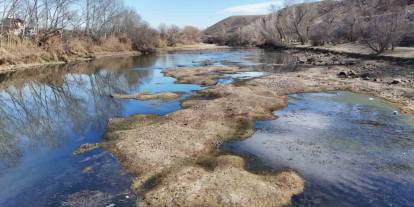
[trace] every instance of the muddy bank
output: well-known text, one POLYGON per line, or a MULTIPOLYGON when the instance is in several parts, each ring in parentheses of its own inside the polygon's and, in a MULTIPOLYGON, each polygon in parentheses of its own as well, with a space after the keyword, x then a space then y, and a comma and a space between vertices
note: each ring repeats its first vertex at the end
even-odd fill
POLYGON ((167 101, 177 99, 181 97, 182 95, 182 93, 167 92, 165 93, 158 93, 154 94, 146 93, 139 93, 130 95, 124 94, 112 94, 111 97, 115 99, 127 99, 146 100, 158 100, 167 101))

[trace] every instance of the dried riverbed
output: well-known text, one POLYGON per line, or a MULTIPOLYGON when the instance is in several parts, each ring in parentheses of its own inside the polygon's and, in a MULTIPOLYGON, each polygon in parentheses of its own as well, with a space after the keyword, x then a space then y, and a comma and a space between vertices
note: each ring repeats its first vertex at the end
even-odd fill
MULTIPOLYGON (((144 190, 144 198, 140 201, 143 205, 168 206, 181 205, 185 206, 200 205, 216 206, 223 205, 231 205, 248 206, 253 204, 260 205, 278 206, 287 204, 292 196, 301 192, 303 187, 300 180, 294 181, 298 175, 292 171, 286 171, 289 178, 279 184, 279 191, 285 194, 284 199, 278 199, 272 200, 270 197, 281 194, 269 193, 271 189, 262 189, 256 197, 257 190, 254 185, 263 185, 256 181, 248 186, 242 186, 245 181, 241 176, 242 171, 230 173, 225 176, 216 176, 218 166, 214 166, 211 173, 213 178, 209 179, 202 175, 191 178, 196 184, 183 182, 188 174, 195 174, 204 167, 199 164, 204 162, 205 157, 214 162, 222 158, 214 156, 216 147, 220 144, 236 137, 247 138, 254 132, 254 120, 274 119, 271 111, 280 109, 287 106, 287 95, 292 93, 322 91, 348 90, 375 94, 399 104, 402 110, 409 113, 413 111, 413 100, 406 96, 413 92, 413 88, 399 87, 390 87, 382 83, 365 82, 359 79, 343 80, 336 77, 338 73, 343 67, 327 70, 322 67, 314 67, 301 71, 272 75, 229 85, 221 85, 213 86, 205 90, 199 91, 196 99, 185 101, 181 104, 186 108, 163 117, 138 116, 125 120, 119 120, 110 124, 110 130, 107 136, 107 148, 121 158, 122 164, 137 175, 134 185, 135 190, 144 190), (212 183, 223 183, 227 179, 235 179, 233 184, 221 186, 207 194, 203 188, 195 188, 194 186, 208 186, 212 183), (156 182, 155 187, 148 189, 143 189, 148 182, 156 182), (243 199, 243 194, 252 195, 247 200, 243 199), (232 197, 233 192, 241 196, 232 197), (187 198, 193 193, 195 197, 187 198), (212 199, 218 197, 222 199, 212 199)), ((165 71, 165 74, 175 77, 179 83, 193 83, 211 85, 216 83, 215 79, 226 73, 235 72, 237 68, 215 67, 204 68, 183 68, 165 71)), ((225 168, 232 167, 226 164, 225 168)))

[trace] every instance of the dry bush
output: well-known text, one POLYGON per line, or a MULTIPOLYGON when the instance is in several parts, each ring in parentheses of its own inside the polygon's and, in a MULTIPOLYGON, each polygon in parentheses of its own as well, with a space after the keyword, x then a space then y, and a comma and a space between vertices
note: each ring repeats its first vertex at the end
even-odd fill
POLYGON ((79 39, 75 39, 68 41, 67 46, 69 50, 73 55, 78 56, 84 56, 88 55, 89 51, 92 51, 93 47, 92 41, 91 40, 79 39))
POLYGON ((53 36, 49 38, 42 44, 41 49, 42 49, 47 53, 49 57, 47 60, 50 61, 67 61, 67 54, 68 50, 67 49, 63 43, 60 37, 56 36, 53 36))
POLYGON ((99 44, 96 45, 94 49, 94 52, 114 52, 131 51, 132 49, 131 44, 132 46, 132 42, 128 39, 129 40, 123 39, 121 42, 120 38, 113 36, 112 36, 108 38, 104 38, 99 40, 99 44))
POLYGON ((394 13, 390 13, 385 15, 371 16, 364 19, 361 19, 360 24, 361 37, 362 41, 366 45, 377 54, 380 54, 384 52, 389 49, 394 49, 395 46, 398 45, 401 40, 403 35, 407 32, 407 24, 404 13, 396 12, 394 13))
POLYGON ((0 57, 0 65, 8 65, 23 64, 27 64, 37 62, 41 62, 44 60, 49 58, 49 55, 41 49, 36 46, 31 40, 23 39, 16 36, 9 36, 6 38, 1 38, 0 57))
POLYGON ((199 29, 195 27, 191 26, 186 26, 182 29, 181 33, 180 42, 184 44, 190 44, 199 43, 201 40, 201 33, 199 29))

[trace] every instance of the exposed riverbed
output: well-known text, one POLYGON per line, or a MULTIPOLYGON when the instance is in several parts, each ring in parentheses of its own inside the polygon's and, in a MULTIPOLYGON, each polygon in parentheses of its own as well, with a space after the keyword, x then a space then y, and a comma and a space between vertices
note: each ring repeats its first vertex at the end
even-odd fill
MULTIPOLYGON (((297 70, 297 67, 281 67, 290 65, 294 60, 291 55, 279 51, 247 50, 228 50, 220 51, 186 52, 128 58, 111 58, 81 65, 60 66, 55 68, 15 74, 3 78, 1 100, 2 131, 0 135, 0 206, 76 206, 85 201, 95 201, 98 207, 113 204, 117 206, 134 206, 136 198, 129 190, 133 176, 126 173, 111 154, 99 149, 75 157, 71 153, 82 144, 100 142, 105 132, 108 119, 115 117, 127 117, 134 114, 149 114, 164 115, 180 109, 180 102, 204 87, 198 85, 176 84, 175 79, 164 76, 162 72, 168 68, 213 65, 239 66, 246 72, 221 76, 218 81, 219 85, 232 83, 236 80, 266 75, 271 73, 297 70), (180 99, 169 101, 114 100, 110 94, 157 93, 176 92, 183 94, 180 99)), ((413 181, 412 160, 413 144, 413 119, 408 116, 393 114, 397 109, 384 101, 342 92, 338 93, 321 93, 306 95, 299 94, 290 96, 291 103, 287 109, 275 113, 282 117, 275 121, 258 122, 257 127, 259 131, 249 140, 224 145, 225 151, 251 155, 257 159, 248 164, 255 169, 280 169, 291 168, 299 171, 307 182, 305 193, 295 198, 294 206, 316 206, 340 200, 345 205, 354 205, 356 199, 367 199, 373 202, 365 202, 360 204, 384 205, 413 203, 413 199, 408 193, 412 192, 413 181), (343 177, 339 191, 331 191, 330 181, 343 177), (401 202, 377 199, 379 194, 386 194, 392 197, 396 194, 401 202), (370 185, 360 186, 361 171, 365 172, 370 185), (268 144, 262 142, 257 137, 271 138, 268 144), (288 115, 292 110, 297 110, 300 115, 288 115), (391 187, 383 188, 382 182, 388 182, 391 187), (283 122, 280 129, 274 126, 279 121, 283 122), (317 175, 327 180, 316 180, 317 175), (397 153, 407 153, 404 158, 397 153), (349 173, 350 168, 359 171, 349 173), (368 131, 369 136, 360 135, 368 131), (386 176, 382 173, 391 171, 386 176)))

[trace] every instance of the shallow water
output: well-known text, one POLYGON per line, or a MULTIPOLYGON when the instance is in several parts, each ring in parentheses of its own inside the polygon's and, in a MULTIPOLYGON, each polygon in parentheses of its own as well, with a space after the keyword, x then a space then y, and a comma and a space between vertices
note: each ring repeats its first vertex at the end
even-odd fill
POLYGON ((257 131, 250 139, 227 143, 220 148, 224 151, 251 157, 248 168, 255 170, 277 170, 289 168, 297 170, 306 180, 305 192, 294 199, 292 206, 414 206, 414 117, 405 115, 393 115, 397 108, 382 100, 369 96, 346 92, 333 92, 331 93, 311 93, 291 95, 288 107, 275 113, 279 118, 273 121, 265 121, 256 123, 257 131))
MULTIPOLYGON (((289 71, 296 67, 278 67, 279 63, 287 65, 295 61, 291 55, 278 51, 252 50, 182 52, 149 56, 103 59, 92 62, 48 67, 0 76, 0 207, 31 206, 77 206, 81 203, 93 201, 98 207, 113 204, 117 206, 135 206, 135 197, 129 193, 132 176, 124 171, 116 159, 109 153, 99 149, 77 156, 71 154, 82 144, 102 141, 108 119, 115 117, 125 117, 135 114, 156 114, 163 115, 180 109, 180 100, 165 102, 158 101, 114 100, 109 95, 113 93, 160 92, 171 91, 184 93, 184 99, 203 87, 197 85, 175 84, 173 78, 164 77, 161 71, 168 68, 204 65, 205 60, 214 65, 236 65, 251 69, 252 72, 225 75, 219 80, 219 84, 227 84, 239 80, 265 75, 269 73, 289 71)), ((250 155, 257 158, 248 163, 252 169, 283 169, 288 167, 296 169, 307 179, 306 192, 295 199, 294 206, 389 206, 409 206, 413 201, 413 132, 414 118, 393 115, 394 107, 383 101, 365 96, 342 92, 334 93, 300 94, 291 96, 289 108, 276 113, 282 117, 275 121, 257 122, 258 131, 251 139, 224 145, 223 150, 250 155)))
MULTIPOLYGON (((0 207, 29 206, 78 206, 79 202, 93 200, 99 206, 105 206, 113 203, 117 206, 135 206, 135 197, 128 192, 132 177, 124 171, 117 161, 111 154, 99 149, 79 156, 72 156, 73 151, 82 144, 100 142, 105 132, 107 121, 113 117, 125 117, 134 114, 156 114, 163 115, 178 110, 180 106, 180 100, 165 102, 157 101, 115 100, 109 97, 111 93, 162 92, 169 91, 186 93, 182 99, 203 88, 197 85, 175 84, 175 79, 162 76, 162 70, 179 66, 197 66, 206 60, 210 60, 216 65, 228 64, 230 60, 235 64, 254 69, 254 63, 245 57, 249 54, 256 54, 259 50, 228 50, 224 51, 182 52, 168 54, 122 58, 108 58, 90 62, 60 66, 54 66, 4 75, 0 75, 0 207)), ((263 75, 262 73, 248 73, 223 78, 220 83, 232 82, 236 79, 253 77, 263 75)))

